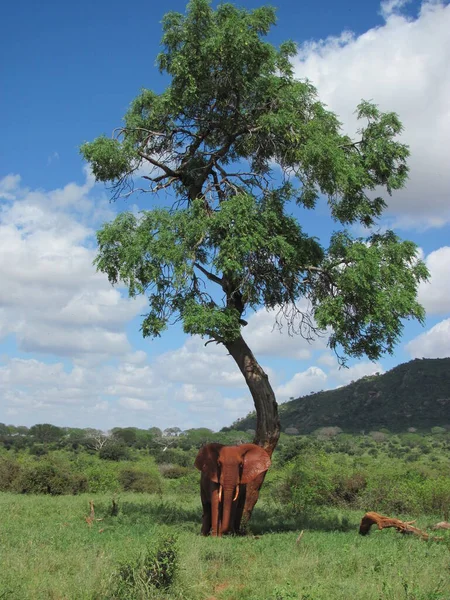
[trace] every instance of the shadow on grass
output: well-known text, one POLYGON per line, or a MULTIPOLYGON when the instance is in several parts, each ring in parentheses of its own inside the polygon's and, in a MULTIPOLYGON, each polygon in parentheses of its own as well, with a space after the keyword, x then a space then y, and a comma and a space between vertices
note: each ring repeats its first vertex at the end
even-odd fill
MULTIPOLYGON (((278 505, 256 507, 249 526, 251 533, 259 535, 266 533, 277 533, 302 530, 302 529, 328 532, 335 531, 344 532, 357 530, 357 523, 346 516, 334 512, 317 509, 316 511, 297 515, 278 505)), ((117 517, 110 517, 110 507, 106 505, 98 506, 99 512, 109 520, 118 519, 122 523, 133 525, 145 522, 164 525, 180 525, 184 529, 195 532, 199 531, 201 526, 201 508, 185 506, 171 501, 157 501, 153 499, 147 503, 124 501, 119 503, 119 513, 117 517)))
POLYGON ((157 502, 153 499, 147 503, 124 501, 119 501, 118 506, 118 513, 117 517, 111 516, 111 510, 109 505, 99 503, 97 507, 98 513, 104 515, 109 520, 118 519, 131 525, 146 521, 153 523, 169 525, 178 524, 183 524, 190 528, 194 526, 199 529, 201 525, 201 509, 191 507, 187 507, 170 502, 161 501, 157 502))
POLYGON ((328 513, 319 509, 315 512, 304 514, 295 515, 278 507, 270 508, 255 508, 249 528, 253 534, 276 533, 294 531, 298 531, 303 529, 327 532, 336 531, 342 532, 355 531, 357 528, 357 524, 346 516, 343 516, 336 513, 328 513))

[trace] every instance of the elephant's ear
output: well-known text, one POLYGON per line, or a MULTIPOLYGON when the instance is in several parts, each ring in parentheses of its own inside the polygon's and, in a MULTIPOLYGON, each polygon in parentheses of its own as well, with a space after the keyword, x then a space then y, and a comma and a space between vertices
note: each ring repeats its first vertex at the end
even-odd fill
POLYGON ((243 449, 243 468, 241 480, 241 483, 246 484, 254 479, 263 472, 267 471, 271 464, 271 460, 267 452, 261 447, 254 444, 244 444, 238 447, 243 449))
POLYGON ((214 482, 219 483, 218 462, 220 450, 224 445, 216 443, 211 443, 200 448, 194 464, 196 468, 206 475, 214 482))

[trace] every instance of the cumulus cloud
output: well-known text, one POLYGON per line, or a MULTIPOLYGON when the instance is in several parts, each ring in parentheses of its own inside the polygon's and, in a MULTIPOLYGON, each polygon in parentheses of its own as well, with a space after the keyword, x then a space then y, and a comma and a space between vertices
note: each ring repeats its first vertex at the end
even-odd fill
POLYGON ((421 282, 419 289, 419 301, 430 315, 444 315, 450 311, 450 246, 446 246, 432 252, 426 256, 425 261, 430 273, 430 277, 428 282, 421 282))
POLYGON ((450 357, 450 317, 440 322, 426 332, 418 336, 409 342, 405 347, 410 354, 412 358, 439 358, 450 357))
POLYGON ((450 5, 437 1, 423 2, 416 20, 400 14, 404 0, 389 0, 382 3, 381 12, 385 19, 385 25, 370 30, 359 36, 344 31, 340 36, 306 43, 300 46, 294 65, 297 77, 310 79, 317 88, 321 99, 340 116, 346 130, 354 135, 358 127, 354 111, 361 98, 376 101, 381 110, 398 112, 405 128, 402 140, 410 145, 410 178, 406 188, 387 198, 391 224, 400 227, 439 227, 450 221, 450 173, 445 149, 450 138, 450 114, 448 110, 448 99, 450 95, 450 79, 447 74, 450 61, 450 5))
POLYGON ((286 401, 293 397, 296 398, 314 392, 320 391, 326 387, 327 379, 327 375, 323 370, 318 367, 313 366, 302 372, 296 373, 291 380, 284 384, 277 387, 276 392, 277 397, 281 402, 286 401))
POLYGON ((94 181, 89 171, 85 171, 85 182, 81 185, 70 183, 62 188, 47 192, 20 187, 20 176, 9 175, 0 181, 0 193, 5 201, 0 212, 0 305, 2 309, 0 316, 0 336, 14 334, 19 347, 23 351, 73 357, 96 354, 123 355, 131 350, 124 329, 124 324, 141 311, 146 302, 144 298, 132 300, 123 297, 118 289, 112 289, 104 275, 96 273, 92 263, 95 254, 92 225, 113 214, 105 207, 101 198, 92 198, 94 181))
MULTIPOLYGON (((289 335, 286 325, 280 329, 276 326, 277 310, 270 310, 260 309, 250 316, 248 320, 248 324, 243 333, 253 352, 258 356, 279 356, 302 360, 310 359, 312 355, 313 351, 326 349, 327 344, 327 337, 317 337, 313 342, 309 341, 300 335, 289 335)), ((307 312, 307 306, 303 308, 307 312)))
POLYGON ((362 378, 363 377, 373 375, 377 373, 381 374, 385 371, 380 363, 368 362, 359 362, 347 368, 335 368, 330 371, 330 375, 339 386, 344 386, 351 382, 362 378))
POLYGON ((410 1, 408 0, 385 0, 381 2, 380 11, 382 16, 386 19, 390 17, 393 14, 400 12, 403 7, 410 1))
POLYGON ((304 371, 296 373, 289 381, 284 384, 280 385, 276 388, 276 394, 279 401, 284 402, 291 398, 296 398, 323 390, 327 390, 342 386, 366 376, 384 372, 383 367, 379 363, 365 362, 358 362, 348 368, 339 368, 335 359, 331 360, 332 355, 322 355, 317 362, 333 368, 326 371, 316 366, 312 366, 304 371))
POLYGON ((156 365, 159 373, 163 374, 169 381, 198 385, 212 385, 228 387, 245 387, 245 381, 234 360, 228 355, 227 351, 223 345, 210 344, 205 347, 205 341, 196 335, 185 340, 183 346, 160 355, 156 360, 156 365))
POLYGON ((229 424, 254 408, 249 392, 235 396, 229 395, 224 388, 211 384, 198 385, 171 381, 159 369, 158 362, 150 363, 121 362, 115 365, 91 363, 67 367, 61 362, 47 364, 36 359, 9 358, 5 356, 0 367, 0 392, 3 414, 13 416, 17 422, 29 424, 48 421, 62 425, 81 426, 91 426, 107 429, 117 426, 135 426, 146 428, 156 425, 163 428, 176 425, 184 429, 204 423, 215 430, 229 424))

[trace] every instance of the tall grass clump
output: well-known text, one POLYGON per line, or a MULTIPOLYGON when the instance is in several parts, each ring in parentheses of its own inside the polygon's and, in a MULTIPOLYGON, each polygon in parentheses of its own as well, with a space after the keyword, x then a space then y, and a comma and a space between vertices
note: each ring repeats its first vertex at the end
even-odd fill
POLYGON ((124 562, 117 567, 112 579, 109 599, 114 600, 146 600, 150 598, 164 597, 157 594, 159 590, 166 590, 172 586, 178 568, 178 549, 176 536, 172 534, 161 534, 153 546, 149 546, 138 556, 124 562))

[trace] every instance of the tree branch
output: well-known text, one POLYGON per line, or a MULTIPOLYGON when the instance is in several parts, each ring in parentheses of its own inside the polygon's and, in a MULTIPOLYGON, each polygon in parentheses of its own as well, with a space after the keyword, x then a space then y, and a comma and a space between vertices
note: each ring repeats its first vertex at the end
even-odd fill
POLYGON ((223 283, 223 279, 218 277, 212 273, 206 270, 203 266, 196 262, 194 264, 195 268, 196 267, 211 281, 216 283, 221 286, 222 286, 223 283))
POLYGON ((149 162, 153 165, 161 169, 168 176, 169 176, 179 180, 180 176, 178 172, 173 170, 169 167, 163 163, 160 162, 154 159, 143 152, 139 151, 138 150, 138 155, 149 162))

